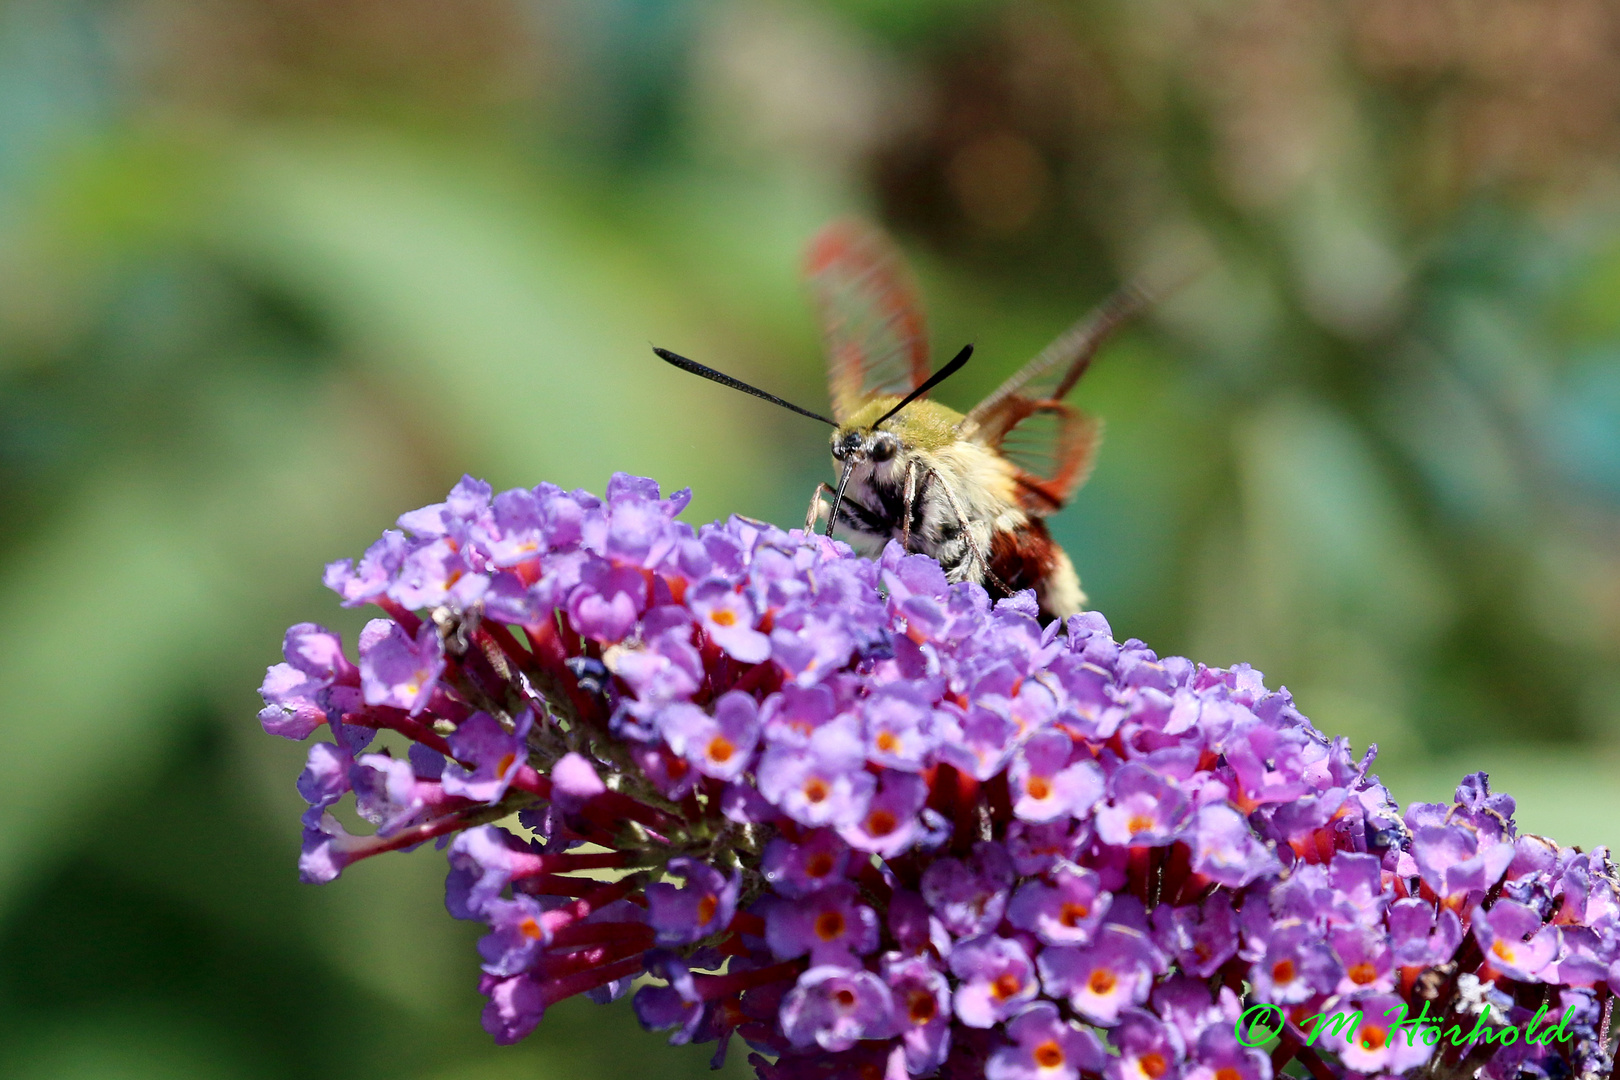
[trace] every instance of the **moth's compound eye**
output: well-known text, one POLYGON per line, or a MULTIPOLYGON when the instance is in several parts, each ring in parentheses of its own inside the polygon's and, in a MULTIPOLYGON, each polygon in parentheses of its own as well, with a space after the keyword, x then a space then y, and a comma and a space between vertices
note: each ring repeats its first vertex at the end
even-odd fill
POLYGON ((878 462, 889 461, 898 451, 898 442, 890 437, 881 437, 872 444, 870 452, 871 459, 878 462))

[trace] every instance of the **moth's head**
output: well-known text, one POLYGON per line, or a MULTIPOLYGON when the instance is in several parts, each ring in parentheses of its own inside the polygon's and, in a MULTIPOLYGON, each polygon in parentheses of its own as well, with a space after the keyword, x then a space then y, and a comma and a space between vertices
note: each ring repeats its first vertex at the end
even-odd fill
POLYGON ((874 428, 873 424, 885 416, 901 399, 894 396, 882 396, 873 399, 853 414, 832 435, 831 444, 834 457, 841 461, 852 459, 879 462, 889 460, 905 449, 936 451, 959 440, 957 428, 964 416, 945 406, 925 399, 912 402, 874 428))
POLYGON ((831 436, 831 451, 834 458, 841 463, 871 463, 880 464, 893 460, 902 448, 901 436, 887 428, 875 430, 852 423, 838 428, 831 436))

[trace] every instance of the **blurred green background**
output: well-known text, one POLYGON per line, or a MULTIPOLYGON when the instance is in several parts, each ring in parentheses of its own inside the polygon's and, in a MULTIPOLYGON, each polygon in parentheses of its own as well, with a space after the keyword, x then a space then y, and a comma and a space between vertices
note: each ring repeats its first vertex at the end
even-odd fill
POLYGON ((1054 528, 1116 632, 1213 664, 1249 662, 1289 688, 1321 729, 1382 747, 1380 771, 1402 800, 1439 798, 1475 768, 1520 799, 1522 826, 1590 846, 1620 838, 1620 15, 1607 0, 800 0, 0 0, 0 725, 8 780, 0 830, 0 1076, 23 1078, 490 1078, 702 1075, 708 1053, 638 1032, 626 1007, 561 1006, 522 1047, 496 1049, 477 1027, 475 930, 444 915, 441 856, 426 851, 367 862, 320 890, 296 883, 299 747, 260 733, 255 690, 287 624, 311 618, 353 632, 362 621, 318 586, 324 561, 357 553, 402 511, 438 499, 465 470, 505 487, 548 480, 600 490, 616 468, 695 488, 693 522, 738 511, 793 525, 827 467, 823 429, 659 365, 648 342, 672 347, 816 408, 825 398, 818 339, 795 273, 802 244, 829 216, 856 211, 886 223, 917 262, 942 354, 972 340, 980 351, 942 398, 968 406, 1132 271, 1181 262, 1214 267, 1113 344, 1073 398, 1110 424, 1098 471, 1054 528))

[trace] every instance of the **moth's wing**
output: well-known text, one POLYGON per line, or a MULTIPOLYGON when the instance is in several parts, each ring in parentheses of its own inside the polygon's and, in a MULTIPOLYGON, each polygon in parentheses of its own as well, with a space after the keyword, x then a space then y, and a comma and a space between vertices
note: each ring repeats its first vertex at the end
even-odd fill
POLYGON ((1021 398, 1031 402, 1063 399, 1086 371, 1099 348, 1114 331, 1145 308, 1151 300, 1149 290, 1138 282, 1120 289, 1056 338, 1033 359, 976 406, 961 424, 963 434, 973 438, 975 431, 991 426, 990 420, 1000 412, 1010 399, 1021 398))
POLYGON ((882 234, 869 227, 846 219, 827 226, 813 240, 806 255, 805 274, 818 310, 826 342, 833 417, 843 422, 875 394, 907 394, 929 376, 929 349, 927 329, 916 286, 899 253, 882 234))
POLYGON ((1089 476, 1101 436, 1101 422, 1062 401, 1089 366, 1099 347, 1114 330, 1141 310, 1150 299, 1145 288, 1133 285, 1120 290, 1067 330, 967 415, 959 427, 963 435, 996 449, 1017 466, 1018 495, 1024 510, 1042 516, 1060 509, 1089 476))
POLYGON ((1066 403, 1052 399, 1036 400, 1016 395, 1005 398, 994 412, 985 417, 975 439, 996 450, 1014 465, 1017 497, 1022 509, 1035 516, 1046 516, 1063 507, 1090 475, 1102 434, 1101 421, 1066 403))

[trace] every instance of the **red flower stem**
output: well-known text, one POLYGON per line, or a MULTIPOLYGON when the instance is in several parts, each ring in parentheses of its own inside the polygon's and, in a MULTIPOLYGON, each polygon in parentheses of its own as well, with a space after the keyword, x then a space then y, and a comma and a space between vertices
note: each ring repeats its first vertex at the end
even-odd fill
POLYGON ((448 742, 425 724, 399 709, 387 706, 370 706, 359 712, 345 713, 342 719, 343 723, 395 731, 444 755, 453 758, 448 742))
POLYGON ((559 896, 582 898, 591 896, 600 882, 595 879, 548 874, 534 874, 520 879, 516 886, 524 892, 532 895, 559 896))
POLYGON ((1127 864, 1128 888, 1130 892, 1147 903, 1149 899, 1150 869, 1153 849, 1145 846, 1132 846, 1128 849, 1127 864))
POLYGON ((645 940, 633 942, 622 941, 581 947, 572 951, 558 952, 548 952, 539 959, 531 972, 537 980, 550 981, 598 968, 629 956, 639 956, 645 952, 649 943, 645 940))
POLYGON ((637 954, 606 967, 593 969, 566 976, 543 984, 542 989, 542 999, 547 1006, 570 997, 599 987, 619 979, 633 976, 641 971, 643 966, 642 953, 637 954))
POLYGON ((544 913, 541 918, 542 925, 554 935, 570 924, 582 920, 594 912, 638 890, 644 883, 644 875, 631 875, 617 882, 609 883, 563 907, 544 913))
POLYGON ((747 912, 737 912, 727 930, 743 934, 759 937, 763 937, 765 932, 765 921, 761 916, 747 912))
POLYGON ((768 693, 780 687, 779 670, 774 663, 766 662, 755 665, 747 670, 734 684, 732 689, 739 690, 752 694, 756 691, 763 690, 768 693))
POLYGON ((650 927, 641 923, 602 922, 598 923, 576 923, 563 928, 554 934, 549 947, 555 949, 601 945, 616 942, 640 942, 644 948, 652 943, 656 932, 650 927))
POLYGON ((622 825, 626 820, 637 822, 666 835, 681 825, 679 820, 661 810, 647 806, 619 792, 608 791, 594 796, 584 802, 581 812, 589 822, 611 831, 622 825))
POLYGON ((377 605, 405 630, 407 634, 414 638, 422 624, 421 618, 410 611, 404 608, 391 598, 384 596, 375 601, 377 605))
POLYGON ((764 968, 720 975, 693 975, 693 981, 700 999, 707 1002, 734 995, 751 988, 789 979, 797 975, 804 967, 805 961, 794 960, 764 968))
POLYGON ((517 880, 535 875, 561 873, 596 869, 615 869, 625 867, 630 859, 628 853, 621 850, 597 853, 582 853, 568 852, 544 854, 517 852, 512 853, 512 879, 517 880))
POLYGON ((551 781, 546 777, 542 776, 531 766, 524 764, 519 767, 516 774, 510 783, 510 787, 530 793, 540 798, 549 800, 551 796, 551 781))
POLYGON ((458 811, 457 813, 404 830, 387 838, 371 838, 373 842, 363 847, 350 849, 348 863, 386 852, 407 847, 477 824, 477 816, 458 811))

